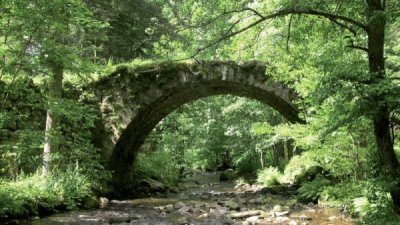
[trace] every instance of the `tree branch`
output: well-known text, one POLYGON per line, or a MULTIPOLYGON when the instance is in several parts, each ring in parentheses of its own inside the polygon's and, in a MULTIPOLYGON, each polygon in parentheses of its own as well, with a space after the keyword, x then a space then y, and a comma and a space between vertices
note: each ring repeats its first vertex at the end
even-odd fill
POLYGON ((357 34, 357 33, 354 29, 349 26, 348 26, 345 24, 340 22, 335 19, 328 19, 337 25, 343 28, 349 30, 355 37, 357 34))
POLYGON ((347 45, 349 46, 345 46, 347 47, 355 49, 364 51, 364 52, 368 53, 369 50, 367 50, 369 49, 361 46, 353 45, 347 45))
POLYGON ((291 27, 293 18, 293 14, 292 16, 291 14, 288 26, 288 30, 286 44, 286 48, 287 52, 290 52, 289 48, 289 44, 291 32, 291 27))
POLYGON ((260 13, 254 9, 250 8, 251 7, 247 7, 242 10, 244 11, 250 11, 254 13, 256 15, 261 18, 264 18, 264 16, 260 13))
MULTIPOLYGON (((337 22, 334 23, 342 27, 346 26, 346 29, 353 30, 352 28, 338 21, 341 21, 352 24, 359 27, 367 32, 369 27, 361 22, 345 16, 334 14, 328 12, 311 9, 297 9, 293 8, 285 9, 280 10, 265 16, 253 9, 249 8, 245 8, 241 10, 228 11, 230 13, 237 12, 237 13, 246 11, 250 11, 257 15, 259 19, 250 24, 245 27, 238 30, 234 32, 230 32, 228 35, 224 35, 212 41, 206 45, 202 47, 197 49, 197 51, 192 55, 192 59, 202 51, 215 45, 222 41, 230 38, 246 31, 251 28, 256 26, 261 23, 269 19, 272 19, 289 15, 303 15, 301 14, 319 16, 332 20, 337 22)), ((366 51, 362 47, 354 46, 358 49, 366 51)))
POLYGON ((351 44, 347 45, 347 47, 359 50, 361 50, 367 53, 369 52, 369 49, 365 47, 359 46, 354 44, 354 40, 352 39, 350 39, 350 43, 351 44))
POLYGON ((233 32, 232 32, 229 34, 221 37, 200 48, 198 48, 194 54, 193 54, 191 58, 193 58, 198 55, 198 54, 204 50, 209 48, 215 45, 216 44, 220 43, 222 41, 239 34, 257 25, 266 20, 267 19, 260 19, 255 22, 252 23, 246 27, 243 28, 237 31, 233 32))
MULTIPOLYGON (((192 25, 186 25, 182 23, 180 24, 182 25, 186 28, 183 29, 194 28, 205 27, 209 25, 222 18, 231 14, 237 13, 241 13, 246 11, 250 11, 257 15, 262 15, 257 13, 259 12, 249 8, 242 8, 244 9, 236 10, 225 11, 218 15, 204 22, 198 24, 192 25)), ((175 17, 179 18, 178 14, 177 16, 176 14, 175 17)))
POLYGON ((280 17, 292 14, 297 14, 301 15, 302 14, 320 16, 324 17, 328 19, 333 20, 332 19, 337 21, 339 20, 352 24, 361 28, 365 31, 368 31, 368 29, 367 25, 366 25, 361 22, 348 17, 331 13, 323 11, 313 10, 315 9, 310 9, 304 8, 306 9, 284 9, 276 12, 264 17, 264 18, 269 19, 277 17, 280 17))

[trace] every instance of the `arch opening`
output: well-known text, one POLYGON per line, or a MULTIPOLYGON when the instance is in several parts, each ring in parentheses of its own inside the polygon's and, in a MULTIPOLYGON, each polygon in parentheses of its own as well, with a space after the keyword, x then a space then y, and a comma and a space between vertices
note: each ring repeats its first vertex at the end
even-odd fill
POLYGON ((258 170, 270 166, 283 168, 284 151, 283 147, 284 141, 274 139, 273 136, 260 134, 256 130, 260 128, 272 132, 272 127, 279 124, 288 122, 281 115, 270 107, 256 100, 228 95, 220 95, 200 99, 182 106, 165 117, 150 134, 141 148, 135 163, 135 177, 139 184, 142 178, 149 177, 170 184, 176 182, 181 177, 202 171, 233 171, 239 175, 254 179, 258 170))

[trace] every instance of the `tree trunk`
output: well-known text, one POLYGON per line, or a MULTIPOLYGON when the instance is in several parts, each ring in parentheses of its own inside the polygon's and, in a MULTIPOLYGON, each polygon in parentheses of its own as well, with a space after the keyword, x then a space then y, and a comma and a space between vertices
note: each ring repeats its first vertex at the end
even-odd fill
MULTIPOLYGON (((369 68, 371 75, 374 84, 378 84, 386 77, 385 70, 384 45, 385 19, 384 14, 384 8, 379 0, 367 0, 369 9, 368 22, 368 46, 369 68)), ((397 180, 399 173, 399 162, 394 151, 392 139, 390 131, 390 111, 384 95, 384 94, 378 92, 375 96, 375 103, 377 106, 376 110, 373 115, 374 133, 381 164, 382 164, 383 168, 389 175, 392 179, 397 180)), ((395 205, 400 208, 400 194, 399 185, 395 185, 390 192, 395 205)))
POLYGON ((285 139, 283 142, 284 148, 284 154, 285 166, 289 161, 289 155, 288 142, 286 138, 285 139))
MULTIPOLYGON (((43 160, 42 175, 44 176, 48 175, 50 158, 50 153, 57 150, 59 147, 58 141, 52 140, 51 136, 51 132, 57 128, 59 122, 57 118, 53 113, 50 103, 47 110, 46 121, 45 136, 43 156, 43 160)), ((61 99, 62 95, 63 67, 57 63, 51 63, 52 77, 50 78, 48 87, 49 91, 49 101, 56 101, 57 99, 61 99)))

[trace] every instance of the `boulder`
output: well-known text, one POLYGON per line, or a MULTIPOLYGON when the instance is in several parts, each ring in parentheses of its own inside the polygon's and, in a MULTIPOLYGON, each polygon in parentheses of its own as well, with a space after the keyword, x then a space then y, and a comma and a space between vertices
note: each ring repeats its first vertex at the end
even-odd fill
POLYGON ((140 192, 141 193, 145 193, 148 195, 155 195, 155 194, 159 195, 162 193, 166 193, 167 191, 167 187, 162 183, 156 180, 148 178, 148 179, 141 180, 137 186, 135 187, 136 191, 140 192))
POLYGON ((183 207, 186 207, 186 204, 182 202, 178 202, 176 203, 175 203, 174 207, 175 209, 179 209, 183 207))
POLYGON ((227 169, 229 170, 223 171, 220 175, 219 180, 222 181, 228 181, 233 180, 237 178, 237 176, 233 170, 231 169, 227 169))
POLYGON ((230 210, 240 210, 240 206, 237 202, 231 201, 225 201, 224 204, 224 206, 228 207, 230 210))
POLYGON ((259 197, 255 199, 255 203, 258 204, 262 204, 263 202, 263 198, 261 197, 259 197))
POLYGON ((83 199, 83 207, 87 209, 89 209, 98 208, 100 205, 100 200, 93 196, 88 196, 83 199))

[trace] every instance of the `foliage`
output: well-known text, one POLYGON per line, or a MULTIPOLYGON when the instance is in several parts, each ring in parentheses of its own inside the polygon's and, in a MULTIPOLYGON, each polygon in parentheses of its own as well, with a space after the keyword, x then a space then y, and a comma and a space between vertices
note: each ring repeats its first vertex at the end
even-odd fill
POLYGON ((398 215, 393 207, 387 188, 388 185, 376 180, 371 179, 359 182, 347 182, 325 187, 321 194, 319 199, 333 206, 342 207, 346 209, 355 216, 361 217, 359 224, 371 225, 374 224, 397 224, 399 219, 398 215))
POLYGON ((110 173, 104 169, 104 163, 101 157, 99 148, 98 150, 91 141, 92 139, 92 131, 95 121, 98 119, 96 110, 93 105, 87 104, 70 99, 64 99, 57 102, 54 113, 59 115, 63 122, 61 124, 58 131, 53 134, 52 138, 56 139, 60 145, 60 150, 51 155, 51 161, 57 169, 64 170, 70 165, 76 163, 80 165, 82 171, 93 183, 93 188, 100 190, 105 187, 103 186, 110 178, 110 173))
POLYGON ((51 66, 56 63, 71 71, 77 71, 81 73, 84 71, 90 71, 94 68, 91 64, 91 58, 92 54, 87 54, 90 48, 93 43, 91 39, 94 35, 101 37, 99 31, 105 27, 106 25, 94 19, 91 12, 83 1, 71 0, 58 0, 49 5, 47 1, 27 1, 15 3, 14 1, 2 1, 2 13, 5 17, 0 20, 0 26, 5 32, 0 33, 0 38, 5 41, 2 43, 3 49, 2 54, 4 57, 1 62, 5 69, 1 71, 13 77, 17 76, 21 72, 25 72, 31 75, 39 75, 48 74, 51 66))
POLYGON ((89 180, 82 172, 80 168, 76 165, 69 168, 63 171, 54 171, 48 176, 44 178, 36 174, 31 176, 19 177, 17 182, 12 182, 3 180, 0 184, 0 195, 2 200, 0 203, 0 220, 12 218, 24 218, 28 216, 43 215, 61 210, 70 209, 76 209, 79 207, 83 207, 87 198, 93 195, 91 188, 91 184, 89 180))
POLYGON ((298 200, 302 202, 307 203, 312 202, 317 203, 317 201, 321 195, 323 191, 326 186, 330 185, 331 182, 325 178, 321 176, 317 176, 313 181, 307 182, 303 184, 302 185, 299 189, 299 191, 298 200))
POLYGON ((260 183, 264 184, 264 186, 269 187, 281 184, 282 174, 277 168, 271 167, 269 167, 262 170, 259 173, 258 171, 258 176, 257 181, 260 183))
POLYGON ((315 168, 321 165, 315 161, 317 160, 314 159, 314 155, 309 152, 305 152, 304 154, 295 156, 290 160, 288 164, 285 168, 284 175, 284 180, 289 183, 294 184, 298 184, 308 179, 307 177, 307 173, 311 168, 315 168))
POLYGON ((365 184, 364 182, 345 182, 325 187, 320 196, 320 200, 327 202, 331 205, 338 207, 342 207, 349 208, 353 212, 355 211, 353 205, 356 199, 361 199, 365 198, 363 192, 364 192, 365 184))
POLYGON ((159 151, 153 152, 149 154, 139 153, 137 162, 135 169, 135 175, 136 179, 146 178, 150 178, 158 180, 170 186, 175 186, 179 178, 179 167, 170 160, 170 156, 166 151, 159 151))
POLYGON ((102 21, 107 21, 109 25, 106 30, 106 37, 95 37, 98 44, 94 50, 97 54, 98 60, 102 61, 110 59, 115 62, 125 62, 137 58, 149 58, 154 54, 153 45, 162 35, 167 35, 174 36, 173 30, 174 28, 164 16, 162 12, 162 4, 160 1, 148 0, 121 0, 111 1, 101 0, 94 2, 88 2, 89 6, 94 12, 95 18, 102 21))
MULTIPOLYGON (((254 175, 265 164, 266 166, 275 163, 272 158, 275 153, 271 151, 280 140, 270 143, 253 132, 249 132, 254 124, 264 122, 266 117, 270 123, 275 124, 283 121, 282 117, 271 109, 256 101, 251 101, 248 99, 230 96, 226 97, 222 96, 216 96, 198 100, 192 103, 182 106, 165 118, 159 124, 147 140, 144 146, 151 146, 159 151, 163 150, 169 153, 172 161, 180 167, 193 168, 207 170, 224 170, 232 167, 238 174, 254 175)), ((279 152, 282 146, 276 146, 276 152, 279 152)))
MULTIPOLYGON (((140 56, 147 59, 119 65, 117 69, 147 68, 148 62, 191 57, 240 61, 259 60, 268 63, 267 73, 295 90, 288 95, 299 96, 294 103, 307 124, 289 124, 276 112, 258 102, 243 98, 218 96, 198 100, 180 107, 161 121, 143 146, 137 162, 136 176, 156 178, 170 184, 175 184, 182 169, 224 170, 233 169, 241 175, 250 176, 259 172, 259 180, 267 185, 282 183, 301 184, 299 198, 306 202, 319 199, 349 206, 354 213, 363 217, 363 224, 390 224, 398 219, 388 193, 396 188, 394 176, 386 171, 390 161, 396 167, 398 160, 395 156, 384 160, 382 151, 395 149, 399 155, 400 106, 399 95, 400 58, 399 1, 312 1, 278 0, 271 1, 185 0, 105 1, 56 0, 50 4, 46 0, 30 1, 2 0, 0 5, 0 177, 6 181, 0 184, 0 214, 20 215, 37 213, 41 206, 53 210, 61 206, 72 209, 80 206, 80 199, 92 194, 90 190, 104 191, 111 175, 105 168, 99 149, 92 141, 98 107, 90 102, 90 95, 82 89, 87 82, 102 74, 93 74, 106 63, 129 61, 140 56), (35 175, 42 165, 40 149, 44 141, 45 113, 50 108, 61 121, 59 126, 51 132, 51 141, 60 145, 60 150, 52 153, 53 172, 46 180, 35 175), (72 83, 64 82, 63 99, 49 97, 48 78, 58 64, 66 70, 65 78, 72 83), (386 35, 372 36, 380 23, 386 35), (381 44, 368 43, 384 36, 381 44), (385 129, 385 135, 376 134, 385 129), (376 57, 375 52, 385 52, 376 57), (387 5, 378 9, 383 2, 387 5)), ((159 85, 159 83, 149 82, 143 85, 159 85)))
MULTIPOLYGON (((0 142, 1 156, 0 162, 4 165, 1 171, 4 177, 15 179, 23 173, 28 174, 34 174, 42 165, 40 149, 44 138, 44 133, 43 129, 45 120, 45 97, 40 91, 39 87, 31 83, 32 81, 25 77, 15 79, 13 84, 4 84, 5 89, 1 91, 0 95, 7 95, 8 102, 3 103, 2 107, 4 110, 3 118, 4 124, 0 129, 8 133, 9 137, 0 142)), ((99 149, 94 146, 92 142, 92 130, 97 119, 97 111, 93 105, 84 103, 85 99, 78 100, 65 98, 61 100, 50 102, 54 111, 62 121, 58 129, 52 132, 52 137, 60 146, 60 150, 56 152, 52 155, 52 163, 54 163, 54 168, 60 170, 66 170, 72 165, 79 163, 81 171, 85 173, 93 183, 92 187, 99 191, 105 188, 104 185, 110 178, 110 173, 104 170, 104 164, 100 156, 99 149)), ((65 91, 66 96, 75 91, 75 90, 65 91)), ((79 98, 76 96, 69 96, 72 98, 79 98)))
POLYGON ((400 219, 400 217, 397 213, 393 208, 393 206, 389 203, 385 204, 387 205, 374 206, 373 209, 369 210, 366 211, 366 215, 362 218, 362 221, 358 223, 360 224, 365 225, 384 224, 391 225, 396 225, 400 219))
POLYGON ((43 113, 44 103, 42 96, 37 87, 33 86, 29 79, 23 77, 15 80, 13 85, 5 82, 0 90, 0 95, 5 97, 0 104, 1 116, 0 129, 2 132, 0 139, 0 154, 1 174, 10 178, 16 178, 23 171, 29 173, 34 172, 41 161, 37 150, 41 145, 43 134, 42 128, 44 121, 41 121, 43 113))

